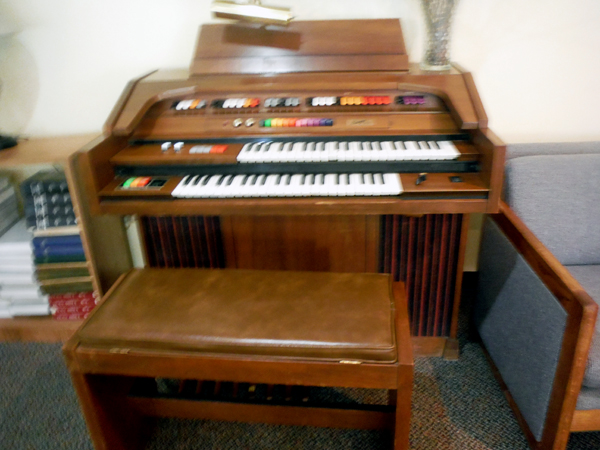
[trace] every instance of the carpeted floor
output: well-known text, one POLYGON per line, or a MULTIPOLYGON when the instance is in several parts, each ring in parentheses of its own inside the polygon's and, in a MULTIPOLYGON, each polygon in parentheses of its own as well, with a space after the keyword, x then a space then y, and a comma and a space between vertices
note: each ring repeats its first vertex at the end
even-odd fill
MULTIPOLYGON (((471 450, 524 450, 528 448, 524 438, 499 388, 492 375, 480 346, 464 333, 460 335, 461 355, 459 362, 451 362, 436 358, 418 359, 416 363, 411 438, 412 449, 471 450)), ((58 344, 2 343, 0 347, 0 449, 25 450, 92 449, 70 380, 58 344)), ((199 421, 181 421, 166 419, 159 422, 159 426, 149 445, 150 450, 164 450, 203 449, 209 450, 300 449, 358 449, 363 450, 389 448, 390 442, 386 434, 378 432, 242 424, 199 421)), ((581 433, 572 435, 568 450, 600 449, 600 433, 581 433)))

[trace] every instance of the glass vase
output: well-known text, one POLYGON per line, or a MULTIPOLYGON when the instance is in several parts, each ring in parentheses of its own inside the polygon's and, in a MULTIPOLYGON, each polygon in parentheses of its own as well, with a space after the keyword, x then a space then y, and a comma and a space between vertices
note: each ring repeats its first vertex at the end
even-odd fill
POLYGON ((425 53, 421 66, 422 70, 433 71, 440 71, 451 69, 450 54, 450 38, 451 20, 455 5, 458 0, 421 0, 426 24, 427 38, 425 53))

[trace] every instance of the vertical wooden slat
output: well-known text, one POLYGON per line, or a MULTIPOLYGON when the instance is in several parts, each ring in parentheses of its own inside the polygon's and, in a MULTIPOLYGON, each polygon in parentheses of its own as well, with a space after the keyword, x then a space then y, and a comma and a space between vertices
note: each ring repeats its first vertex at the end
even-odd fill
POLYGON ((445 290, 444 287, 447 281, 447 267, 449 242, 450 236, 449 232, 451 221, 449 215, 444 215, 442 221, 442 237, 439 251, 440 255, 440 263, 438 267, 438 282, 436 298, 435 326, 434 335, 438 336, 442 334, 442 329, 444 320, 443 313, 443 306, 445 290))
POLYGON ((426 327, 428 322, 429 304, 430 275, 430 265, 432 257, 431 253, 432 251, 431 235, 432 229, 432 215, 423 216, 422 222, 423 240, 421 272, 421 279, 419 293, 420 313, 419 330, 418 335, 421 336, 426 335, 427 331, 426 327))
POLYGON ((453 300, 456 260, 456 255, 458 246, 456 241, 460 235, 460 215, 453 215, 451 222, 451 238, 449 244, 449 253, 447 269, 447 274, 445 286, 444 310, 443 314, 444 320, 441 333, 445 336, 449 334, 450 328, 450 323, 453 307, 453 300))
POLYGON ((173 242, 175 251, 174 254, 176 258, 177 263, 174 265, 177 267, 185 267, 185 253, 182 248, 181 237, 181 230, 179 227, 179 217, 172 217, 170 223, 173 230, 172 234, 173 238, 173 242))
POLYGON ((192 226, 192 217, 186 217, 187 225, 189 231, 188 235, 190 236, 188 240, 191 251, 192 262, 190 266, 195 268, 199 267, 199 261, 197 247, 194 242, 197 240, 197 236, 195 233, 195 227, 192 226))
POLYGON ((428 316, 427 328, 426 335, 430 336, 434 335, 435 325, 435 316, 437 304, 437 300, 439 276, 440 246, 441 242, 442 222, 442 216, 438 214, 432 217, 433 225, 431 249, 430 281, 429 300, 430 310, 428 316))
POLYGON ((418 234, 418 228, 416 223, 417 219, 411 216, 408 220, 408 234, 407 238, 408 246, 406 276, 406 284, 407 296, 409 303, 409 310, 411 314, 411 332, 414 337, 416 335, 417 323, 418 318, 415 310, 414 293, 414 274, 416 270, 415 267, 415 256, 416 252, 415 248, 417 244, 418 234))
POLYGON ((148 262, 151 267, 185 267, 208 268, 221 268, 225 265, 219 218, 191 216, 189 217, 143 217, 141 221, 146 249, 149 256, 148 262))
POLYGON ((461 215, 426 215, 421 217, 389 216, 382 217, 381 234, 381 251, 379 267, 382 272, 391 273, 395 281, 401 281, 405 283, 411 318, 411 331, 414 336, 447 336, 454 328, 459 285, 456 281, 461 274, 459 270, 464 237, 461 215))

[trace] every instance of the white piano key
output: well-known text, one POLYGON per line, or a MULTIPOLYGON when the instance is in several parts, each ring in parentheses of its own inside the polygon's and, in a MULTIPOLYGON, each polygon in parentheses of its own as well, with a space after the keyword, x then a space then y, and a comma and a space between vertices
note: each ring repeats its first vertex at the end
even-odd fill
POLYGON ((305 152, 306 154, 306 143, 304 142, 295 142, 292 147, 292 150, 291 161, 296 162, 302 162, 306 161, 305 152))
POLYGON ((384 178, 382 173, 376 173, 372 174, 374 182, 373 195, 387 195, 386 190, 386 186, 384 178))
POLYGON ((323 195, 330 196, 337 196, 339 189, 338 190, 337 174, 325 174, 324 179, 324 188, 323 195))
POLYGON ((310 193, 311 196, 323 196, 324 194, 324 174, 315 174, 314 178, 312 182, 310 193))
POLYGON ((362 148, 361 142, 357 141, 351 141, 353 142, 349 142, 349 148, 352 153, 353 157, 352 161, 361 161, 365 160, 364 152, 362 148))
POLYGON ((190 175, 187 175, 181 180, 173 190, 171 194, 174 197, 183 197, 182 193, 187 185, 190 179, 190 175))
POLYGON ((232 181, 226 190, 226 197, 229 198, 241 197, 240 193, 242 189, 242 180, 244 179, 245 175, 235 175, 232 181))
POLYGON ((189 197, 192 193, 197 183, 201 177, 201 176, 197 175, 195 176, 190 176, 187 183, 183 186, 181 191, 180 194, 181 197, 189 197))
POLYGON ((363 175, 362 173, 364 184, 364 195, 371 196, 375 195, 376 189, 377 189, 375 183, 372 173, 364 173, 363 175))
POLYGON ((251 143, 246 143, 242 148, 239 153, 237 157, 237 161, 243 163, 248 162, 249 157, 248 153, 249 153, 251 149, 253 144, 251 143))
POLYGON ((272 197, 277 196, 277 186, 276 181, 278 180, 279 176, 278 174, 271 174, 266 177, 266 180, 264 186, 264 196, 267 197, 274 196, 272 197))
POLYGON ((373 151, 372 157, 374 161, 387 161, 387 155, 379 141, 375 141, 371 143, 371 144, 373 151))
POLYGON ((250 179, 247 188, 247 197, 260 197, 265 195, 266 188, 266 184, 267 174, 256 174, 250 179))
POLYGON ((193 177, 187 187, 187 188, 183 194, 187 198, 192 198, 200 196, 203 187, 205 182, 207 182, 210 177, 209 175, 199 175, 193 177))
POLYGON ((316 142, 308 142, 306 148, 306 161, 308 162, 312 162, 319 161, 319 154, 317 151, 316 146, 316 142))
POLYGON ((349 143, 345 141, 340 141, 338 147, 337 156, 337 160, 340 161, 352 161, 353 156, 353 152, 350 150, 349 143))
POLYGON ((327 150, 326 152, 325 146, 325 142, 317 142, 315 146, 315 155, 316 161, 323 162, 324 162, 328 161, 327 150))
POLYGON ((215 197, 220 198, 224 198, 228 197, 228 192, 230 187, 230 183, 234 176, 232 175, 224 175, 220 180, 215 189, 213 193, 215 197))
POLYGON ((455 159, 459 157, 460 153, 454 143, 450 141, 437 141, 439 148, 443 151, 445 156, 449 159, 455 159))
POLYGON ((364 184, 362 176, 362 174, 356 173, 352 173, 349 177, 352 188, 353 194, 351 195, 356 196, 361 196, 365 195, 364 192, 364 184))
POLYGON ((291 142, 287 142, 285 143, 284 143, 282 148, 280 152, 277 153, 278 157, 280 158, 279 161, 284 162, 288 162, 293 161, 293 157, 292 153, 293 143, 291 142))
POLYGON ((304 174, 295 174, 291 176, 290 185, 290 196, 299 197, 297 196, 302 196, 302 183, 304 178, 304 174))
POLYGON ((202 189, 205 196, 209 198, 215 197, 217 191, 220 187, 220 183, 224 177, 221 175, 212 175, 202 189))
POLYGON ((337 196, 351 196, 352 194, 352 190, 350 186, 351 186, 349 182, 349 174, 341 173, 343 174, 338 174, 338 181, 337 196))
POLYGON ((387 190, 385 195, 399 195, 403 192, 403 188, 401 182, 400 175, 393 173, 384 173, 383 177, 385 181, 387 190))
POLYGON ((281 153, 283 146, 283 142, 273 142, 267 147, 265 147, 265 151, 262 155, 263 157, 263 162, 279 162, 281 157, 281 153))
POLYGON ((327 154, 328 161, 337 161, 338 159, 338 152, 339 146, 338 148, 339 143, 335 141, 330 141, 325 143, 325 150, 327 154))
POLYGON ((310 196, 311 192, 311 188, 313 183, 314 178, 314 174, 303 174, 302 177, 301 182, 298 188, 299 190, 299 196, 304 196, 302 197, 310 196))
POLYGON ((414 160, 416 161, 424 159, 424 155, 421 153, 421 149, 416 141, 404 141, 404 145, 406 149, 404 156, 406 157, 406 160, 414 160))

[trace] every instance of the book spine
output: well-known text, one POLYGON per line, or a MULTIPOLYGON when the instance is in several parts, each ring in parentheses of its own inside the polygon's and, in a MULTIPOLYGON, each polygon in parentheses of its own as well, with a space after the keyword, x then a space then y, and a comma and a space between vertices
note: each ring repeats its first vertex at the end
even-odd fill
POLYGON ((92 307, 96 305, 96 299, 92 298, 73 299, 67 300, 68 299, 59 300, 52 298, 56 296, 49 296, 49 303, 52 307, 61 308, 82 306, 92 306, 92 307))
POLYGON ((35 257, 56 256, 81 255, 85 254, 83 247, 80 243, 79 245, 70 245, 54 246, 50 246, 42 248, 35 248, 34 253, 35 257))
POLYGON ((85 255, 66 255, 58 256, 60 255, 51 256, 35 257, 34 261, 36 265, 37 264, 48 264, 65 262, 86 262, 85 255))
POLYGON ((35 248, 43 248, 56 246, 69 245, 77 245, 82 246, 82 241, 80 235, 72 235, 70 236, 65 236, 43 237, 34 237, 32 242, 35 248))
POLYGON ((52 315, 53 319, 56 320, 81 320, 87 318, 90 312, 85 312, 87 313, 57 313, 52 315))
POLYGON ((59 294, 55 294, 50 296, 51 301, 57 302, 71 300, 86 300, 88 299, 95 300, 98 298, 95 292, 89 291, 87 292, 74 292, 59 294))
POLYGON ((89 313, 94 309, 95 305, 86 305, 82 306, 80 305, 78 306, 61 306, 63 307, 55 306, 51 306, 51 310, 53 314, 72 314, 89 313))

